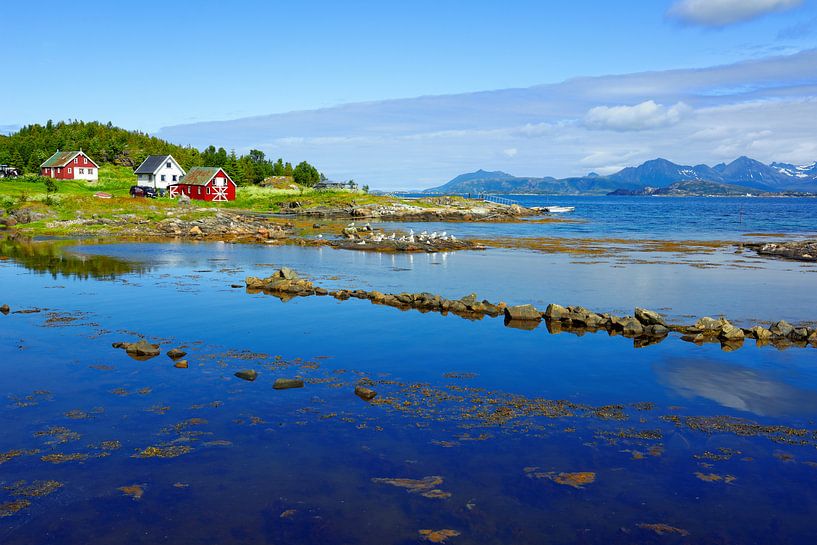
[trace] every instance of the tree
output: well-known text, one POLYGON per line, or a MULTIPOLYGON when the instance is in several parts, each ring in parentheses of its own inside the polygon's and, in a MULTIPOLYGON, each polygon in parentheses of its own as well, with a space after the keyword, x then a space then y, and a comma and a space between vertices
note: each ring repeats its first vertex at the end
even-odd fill
POLYGON ((317 184, 320 180, 320 174, 316 168, 305 161, 303 161, 297 165, 293 171, 294 182, 304 186, 311 187, 317 184))

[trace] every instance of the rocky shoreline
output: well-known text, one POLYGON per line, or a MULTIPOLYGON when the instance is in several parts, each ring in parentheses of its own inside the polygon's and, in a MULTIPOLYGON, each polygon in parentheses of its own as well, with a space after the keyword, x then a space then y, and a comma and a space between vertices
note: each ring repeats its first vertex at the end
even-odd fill
POLYGON ((809 262, 817 262, 817 241, 799 241, 768 243, 758 243, 746 244, 745 246, 756 251, 760 255, 781 258, 791 260, 809 262))
POLYGON ((475 293, 453 301, 428 292, 388 294, 377 291, 353 290, 328 290, 300 277, 292 269, 284 267, 267 278, 247 277, 245 283, 248 293, 269 293, 284 300, 308 296, 331 296, 338 300, 361 299, 377 304, 399 308, 404 310, 413 309, 423 312, 436 312, 446 315, 450 313, 469 319, 504 316, 505 326, 528 330, 534 330, 544 321, 549 332, 554 334, 564 332, 580 335, 604 331, 613 336, 618 335, 633 339, 634 347, 644 347, 664 341, 671 333, 680 333, 682 340, 698 344, 719 343, 724 350, 731 351, 740 348, 747 339, 753 339, 761 346, 769 344, 779 348, 817 346, 817 330, 795 326, 781 320, 767 328, 759 325, 748 328, 737 327, 725 318, 704 317, 689 325, 670 324, 660 313, 637 307, 632 316, 617 316, 605 313, 597 313, 580 306, 563 306, 551 303, 544 312, 531 305, 510 306, 503 302, 480 301, 475 293))
POLYGON ((386 221, 451 222, 466 221, 513 221, 523 217, 537 215, 535 211, 516 205, 507 205, 489 202, 456 200, 443 198, 421 200, 422 205, 411 205, 399 203, 351 205, 340 207, 316 207, 307 209, 296 206, 281 210, 281 214, 328 219, 374 219, 386 221))

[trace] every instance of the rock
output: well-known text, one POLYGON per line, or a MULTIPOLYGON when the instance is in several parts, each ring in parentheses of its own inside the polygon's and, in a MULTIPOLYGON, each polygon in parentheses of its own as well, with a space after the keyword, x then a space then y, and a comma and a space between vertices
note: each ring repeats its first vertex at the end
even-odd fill
POLYGON ((10 309, 9 305, 5 304, 4 303, 1 307, 0 305, 0 313, 4 314, 2 315, 7 315, 10 313, 10 309))
POLYGON ((727 341, 731 342, 736 341, 742 341, 745 336, 743 330, 740 328, 736 327, 727 321, 725 321, 718 336, 719 339, 723 341, 727 341))
POLYGON ((703 317, 698 320, 692 328, 697 332, 712 335, 717 335, 720 331, 723 325, 723 320, 721 319, 716 320, 710 317, 703 317))
POLYGON ((116 349, 123 349, 128 347, 131 343, 121 342, 114 342, 113 344, 112 342, 112 347, 116 349))
POLYGON ((2 224, 8 227, 12 227, 16 226, 18 222, 17 221, 15 217, 7 217, 9 218, 4 218, 0 220, 0 224, 2 224))
POLYGON ((794 341, 802 342, 807 340, 809 336, 809 332, 807 328, 802 327, 798 328, 794 328, 789 337, 794 341))
POLYGON ((282 267, 277 273, 278 276, 282 278, 288 280, 292 280, 300 278, 295 271, 288 267, 282 267))
POLYGON ((766 341, 770 340, 773 336, 772 332, 768 329, 761 326, 753 326, 750 330, 752 337, 758 340, 762 341, 766 341))
POLYGON ((561 305, 557 305, 556 303, 550 303, 545 311, 545 318, 559 322, 563 320, 567 320, 570 313, 566 308, 561 305))
POLYGON ((159 345, 149 343, 143 339, 136 343, 128 344, 125 348, 126 352, 129 354, 142 357, 154 357, 160 355, 159 345))
POLYGON ((182 194, 178 199, 178 201, 177 201, 179 205, 190 205, 191 201, 190 197, 188 195, 182 194))
POLYGON ((373 399, 377 396, 377 392, 373 390, 360 385, 355 387, 354 393, 359 397, 364 400, 369 401, 373 399))
POLYGON ((189 366, 188 361, 186 360, 179 360, 174 363, 174 368, 187 369, 189 366))
POLYGON ((166 353, 168 357, 174 360, 177 360, 183 358, 187 354, 186 352, 182 350, 177 348, 173 348, 166 353))
POLYGON ((661 315, 653 311, 641 308, 635 308, 635 318, 643 325, 647 326, 658 325, 666 327, 666 323, 661 315))
POLYGON ((783 320, 781 320, 770 327, 770 331, 774 337, 789 338, 794 331, 794 327, 790 324, 783 320))
POLYGON ((191 236, 202 236, 203 234, 202 230, 197 226, 194 226, 189 229, 188 234, 191 236))
POLYGON ((808 343, 813 347, 817 348, 817 331, 813 331, 815 332, 812 332, 808 339, 808 343))
POLYGON ((277 390, 300 388, 304 388, 304 381, 301 379, 293 378, 295 379, 279 378, 275 380, 273 388, 277 390))
POLYGON ((507 307, 505 310, 505 316, 507 321, 539 321, 542 319, 541 314, 536 308, 529 304, 527 305, 519 305, 511 307, 507 307))
POLYGON ((476 293, 472 293, 459 299, 460 302, 467 307, 471 307, 472 306, 477 302, 477 297, 476 293))
POLYGON ((230 288, 236 289, 243 288, 246 286, 239 284, 232 284, 231 283, 230 288))
POLYGON ((651 325, 644 326, 643 334, 654 337, 663 337, 668 335, 669 329, 663 325, 659 324, 655 324, 651 325))
POLYGON ((243 370, 235 373, 234 372, 234 376, 247 381, 255 381, 258 375, 257 371, 253 370, 243 370))
POLYGON ((625 336, 639 336, 643 334, 644 328, 640 321, 639 321, 633 317, 625 317, 622 327, 622 331, 625 336))

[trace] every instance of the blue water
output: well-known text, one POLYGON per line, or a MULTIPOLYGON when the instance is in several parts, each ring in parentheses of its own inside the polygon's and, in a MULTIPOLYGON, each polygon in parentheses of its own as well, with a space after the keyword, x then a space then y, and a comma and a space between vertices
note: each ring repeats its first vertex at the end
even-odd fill
MULTIPOLYGON (((705 294, 690 292, 678 303, 723 305, 742 292, 734 308, 748 317, 756 312, 750 286, 776 281, 781 300, 799 302, 796 312, 804 320, 814 306, 811 269, 760 259, 761 269, 700 269, 684 265, 627 264, 631 281, 610 285, 613 265, 583 265, 535 253, 494 251, 428 256, 388 256, 333 250, 201 243, 86 245, 73 252, 6 248, 0 271, 3 300, 14 312, 0 318, 0 375, 2 383, 0 454, 18 449, 25 453, 0 464, 2 487, 20 481, 59 481, 63 487, 0 520, 0 543, 417 543, 423 530, 455 530, 446 543, 814 543, 817 533, 817 369, 814 349, 744 348, 726 353, 717 345, 694 346, 675 337, 637 351, 627 339, 600 334, 551 336, 543 325, 531 332, 505 327, 501 319, 468 320, 372 305, 366 301, 311 297, 288 301, 229 287, 246 275, 266 273, 290 264, 322 285, 443 291, 461 295, 479 288, 488 296, 578 298, 588 288, 625 306, 625 297, 678 292, 678 286, 717 284, 705 294), (190 367, 177 370, 166 356, 136 362, 110 343, 135 340, 140 333, 166 348, 184 346, 190 367), (441 476, 437 500, 373 479, 392 478, 420 479, 441 476), (175 458, 134 458, 149 446, 190 448, 175 458), (559 473, 593 472, 594 480, 578 489, 556 481, 559 473), (356 382, 370 380, 381 401, 369 405, 352 394, 356 382), (55 426, 78 433, 59 445, 35 434, 55 426), (274 391, 274 378, 296 376, 307 380, 304 389, 274 391), (83 455, 85 459, 52 465, 41 458, 55 453, 83 455), (258 369, 259 379, 248 383, 232 376, 239 369, 258 369), (737 418, 700 427, 687 417, 737 418), (650 524, 665 524, 689 535, 655 533, 650 524), (121 447, 102 457, 102 441, 120 441, 121 447), (118 489, 134 484, 144 492, 137 500, 118 489), (504 262, 526 270, 514 277, 504 262), (746 287, 724 292, 730 281, 746 287)), ((0 505, 14 500, 14 491, 0 488, 0 505)))
MULTIPOLYGON (((651 197, 605 197, 502 195, 506 198, 527 207, 540 206, 574 206, 575 212, 554 215, 554 217, 576 220, 577 223, 553 224, 519 223, 497 224, 473 223, 418 223, 415 229, 433 231, 446 231, 457 236, 550 236, 618 238, 649 238, 663 240, 754 240, 750 233, 783 233, 793 237, 817 234, 817 198, 709 198, 699 197, 677 198, 651 197)), ((400 228, 401 224, 388 224, 390 228, 400 228)))

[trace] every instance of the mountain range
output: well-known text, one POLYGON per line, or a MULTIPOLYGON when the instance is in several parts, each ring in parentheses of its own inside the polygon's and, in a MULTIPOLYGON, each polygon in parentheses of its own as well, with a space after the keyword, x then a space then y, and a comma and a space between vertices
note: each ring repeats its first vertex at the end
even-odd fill
POLYGON ((701 164, 695 166, 679 165, 661 158, 648 161, 636 167, 628 167, 611 175, 603 176, 593 173, 580 177, 558 179, 553 177, 517 177, 504 172, 480 170, 458 176, 441 186, 428 189, 424 193, 481 193, 578 195, 629 194, 653 194, 657 190, 681 182, 706 182, 706 184, 687 184, 682 187, 709 188, 715 190, 722 185, 729 186, 729 192, 764 193, 802 192, 817 193, 817 162, 804 166, 775 162, 768 165, 750 158, 743 156, 728 164, 722 163, 712 166, 701 164))

